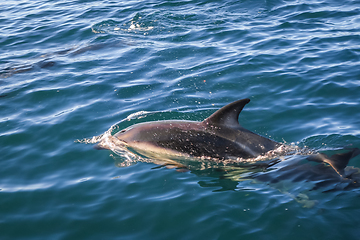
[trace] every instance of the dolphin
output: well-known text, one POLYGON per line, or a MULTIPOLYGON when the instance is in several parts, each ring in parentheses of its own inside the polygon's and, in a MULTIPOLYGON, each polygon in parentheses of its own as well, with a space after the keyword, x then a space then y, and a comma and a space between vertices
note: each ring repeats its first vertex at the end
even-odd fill
MULTIPOLYGON (((246 159, 255 159, 260 156, 264 156, 270 152, 285 146, 284 144, 280 143, 259 135, 251 131, 246 129, 239 124, 239 116, 245 105, 249 103, 250 99, 246 98, 231 103, 223 107, 201 122, 177 120, 145 122, 133 125, 121 131, 110 137, 111 144, 128 148, 149 158, 161 158, 165 156, 173 159, 177 157, 213 159, 221 161, 231 160, 246 161, 246 159)), ((356 148, 344 154, 338 154, 331 158, 324 154, 315 154, 308 157, 308 160, 318 162, 327 163, 340 175, 344 174, 343 170, 347 165, 350 159, 360 154, 360 150, 356 148)), ((109 139, 100 141, 96 148, 99 149, 112 149, 109 145, 109 139)))

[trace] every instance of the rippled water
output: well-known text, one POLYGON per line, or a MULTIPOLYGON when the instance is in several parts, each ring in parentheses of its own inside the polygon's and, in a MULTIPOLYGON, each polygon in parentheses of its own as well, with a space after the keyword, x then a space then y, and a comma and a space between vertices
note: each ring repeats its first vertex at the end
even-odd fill
MULTIPOLYGON (((355 239, 359 236, 360 193, 358 188, 346 188, 346 183, 329 177, 314 164, 305 169, 308 163, 299 156, 289 156, 277 168, 255 179, 243 178, 243 172, 233 169, 227 175, 213 168, 184 172, 163 168, 153 163, 139 162, 121 168, 124 158, 107 151, 99 151, 75 141, 100 135, 114 125, 121 129, 138 122, 169 119, 202 120, 227 103, 248 97, 252 100, 241 113, 240 122, 244 127, 275 140, 316 149, 335 149, 351 145, 360 148, 360 3, 355 1, 158 1, 3 1, 0 10, 0 139, 1 146, 0 177, 0 239, 291 239, 355 239), (299 172, 289 171, 290 177, 281 173, 289 166, 301 166, 299 172), (141 111, 147 112, 125 120, 130 115, 141 111), (295 182, 300 171, 303 179, 295 182)), ((349 162, 351 167, 360 168, 360 160, 358 156, 349 162)))

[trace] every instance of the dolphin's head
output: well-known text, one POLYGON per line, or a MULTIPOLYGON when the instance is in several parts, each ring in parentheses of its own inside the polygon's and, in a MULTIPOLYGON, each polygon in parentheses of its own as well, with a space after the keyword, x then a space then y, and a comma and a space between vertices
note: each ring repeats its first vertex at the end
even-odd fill
POLYGON ((130 144, 133 142, 143 142, 150 141, 156 137, 156 133, 155 131, 159 128, 155 125, 157 124, 150 123, 144 124, 146 123, 140 123, 131 126, 120 131, 113 136, 124 143, 130 144))
POLYGON ((121 141, 126 142, 130 142, 128 141, 132 138, 133 134, 134 131, 131 131, 132 127, 127 128, 123 129, 114 135, 114 137, 121 141))

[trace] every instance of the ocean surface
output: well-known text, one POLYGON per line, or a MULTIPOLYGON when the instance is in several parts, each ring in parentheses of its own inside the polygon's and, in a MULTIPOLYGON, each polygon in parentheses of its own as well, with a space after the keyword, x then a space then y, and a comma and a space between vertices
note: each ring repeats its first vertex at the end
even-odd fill
MULTIPOLYGON (((210 167, 183 172, 161 166, 151 161, 128 161, 128 156, 94 149, 94 144, 85 144, 115 126, 116 131, 140 122, 173 119, 201 121, 221 107, 235 100, 246 98, 252 99, 240 115, 239 121, 245 128, 279 142, 315 150, 335 151, 344 147, 360 147, 360 2, 355 0, 344 1, 274 0, 213 1, 209 0, 85 1, 7 0, 0 3, 0 239, 275 239, 358 239, 360 234, 360 188, 356 184, 352 187, 341 177, 328 177, 329 166, 308 162, 302 155, 287 156, 270 169, 232 169, 229 173, 210 167)), ((356 172, 360 167, 360 156, 350 160, 349 167, 356 172)))

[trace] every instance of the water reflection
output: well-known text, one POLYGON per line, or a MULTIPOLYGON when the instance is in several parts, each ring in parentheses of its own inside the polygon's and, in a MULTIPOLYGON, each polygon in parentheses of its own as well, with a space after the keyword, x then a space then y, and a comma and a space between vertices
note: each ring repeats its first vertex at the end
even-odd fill
MULTIPOLYGON (((212 191, 230 191, 246 189, 257 186, 257 184, 261 184, 265 187, 269 187, 274 188, 298 202, 304 207, 312 207, 317 203, 317 199, 310 199, 308 193, 312 191, 316 191, 325 193, 335 191, 346 191, 356 189, 360 187, 360 168, 350 166, 346 166, 342 176, 337 172, 328 164, 309 161, 308 156, 300 155, 290 155, 255 163, 237 164, 221 164, 210 161, 211 160, 196 161, 189 159, 177 159, 173 163, 163 160, 147 158, 129 153, 129 151, 124 151, 118 155, 111 155, 117 167, 126 167, 135 164, 140 161, 157 164, 155 168, 173 168, 177 171, 188 171, 200 177, 198 184, 202 187, 216 188, 212 191)), ((332 150, 325 152, 329 157, 346 152, 350 152, 353 150, 332 150)), ((358 156, 353 159, 359 160, 358 156)))

